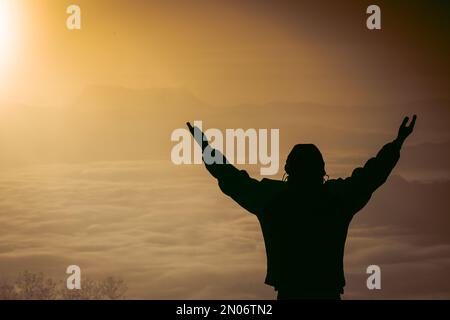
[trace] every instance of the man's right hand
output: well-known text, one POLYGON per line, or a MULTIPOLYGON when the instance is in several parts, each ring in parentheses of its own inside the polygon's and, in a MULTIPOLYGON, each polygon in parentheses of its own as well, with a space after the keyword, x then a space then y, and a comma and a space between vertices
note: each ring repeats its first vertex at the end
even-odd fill
POLYGON ((192 135, 194 135, 194 128, 189 121, 188 123, 187 121, 186 125, 187 125, 189 130, 192 135))
POLYGON ((190 122, 187 122, 186 125, 187 125, 190 132, 196 141, 201 147, 202 148, 202 152, 205 150, 208 145, 208 141, 206 137, 202 131, 197 127, 192 126, 190 122), (201 139, 200 141, 198 140, 201 139))

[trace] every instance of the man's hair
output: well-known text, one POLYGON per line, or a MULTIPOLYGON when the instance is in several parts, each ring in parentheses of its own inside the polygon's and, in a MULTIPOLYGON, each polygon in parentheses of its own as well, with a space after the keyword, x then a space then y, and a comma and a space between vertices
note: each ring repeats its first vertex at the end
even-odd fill
POLYGON ((319 149, 313 144, 296 144, 293 148, 289 154, 285 166, 285 170, 290 179, 291 178, 300 177, 308 179, 322 179, 326 175, 325 168, 325 164, 321 153, 319 149))

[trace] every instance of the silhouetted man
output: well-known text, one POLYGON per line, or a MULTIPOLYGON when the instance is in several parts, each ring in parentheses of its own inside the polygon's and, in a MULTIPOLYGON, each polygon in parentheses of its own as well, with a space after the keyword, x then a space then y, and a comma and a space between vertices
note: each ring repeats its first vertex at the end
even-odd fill
MULTIPOLYGON (((205 164, 207 169, 218 181, 220 189, 244 208, 258 217, 263 233, 267 257, 267 272, 265 283, 274 287, 278 294, 278 299, 339 299, 345 285, 343 266, 343 256, 348 227, 354 215, 366 205, 374 191, 383 184, 398 161, 401 146, 413 130, 416 119, 415 115, 408 127, 409 117, 405 118, 400 126, 397 138, 383 147, 375 157, 370 159, 362 168, 356 168, 350 177, 324 181, 325 171, 324 161, 318 148, 312 144, 299 144, 294 147, 288 156, 285 166, 287 181, 272 180, 264 178, 260 181, 251 178, 246 171, 238 169, 223 159, 222 163, 205 164)), ((201 137, 202 141, 197 141, 202 147, 203 151, 210 147, 206 138, 197 127, 187 124, 194 137, 201 137)), ((220 152, 210 148, 207 152, 220 152)))

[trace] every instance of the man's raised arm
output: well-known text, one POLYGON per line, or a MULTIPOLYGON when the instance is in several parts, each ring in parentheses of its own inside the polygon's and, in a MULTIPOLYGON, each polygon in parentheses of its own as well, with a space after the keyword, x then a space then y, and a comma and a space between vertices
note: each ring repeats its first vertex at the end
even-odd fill
POLYGON ((261 209, 261 194, 262 188, 259 181, 250 177, 246 171, 238 169, 228 162, 223 153, 216 149, 213 149, 209 144, 207 138, 201 130, 187 122, 189 130, 198 144, 202 147, 202 158, 205 164, 206 168, 210 173, 214 177, 218 180, 219 186, 222 191, 251 213, 257 214, 261 209))
POLYGON ((397 163, 400 156, 400 150, 405 140, 413 131, 416 119, 416 115, 414 115, 409 126, 407 126, 410 117, 405 117, 399 129, 397 137, 395 140, 383 146, 376 156, 368 160, 364 166, 354 170, 351 176, 343 181, 344 183, 343 193, 347 201, 347 205, 350 212, 355 213, 365 205, 370 198, 372 193, 385 182, 393 169, 397 163))
POLYGON ((190 122, 186 122, 187 125, 196 142, 201 146, 202 152, 202 158, 208 171, 210 172, 212 176, 219 180, 232 176, 240 172, 238 169, 229 163, 223 153, 216 149, 213 149, 209 143, 207 138, 203 132, 198 128, 191 125, 190 122))

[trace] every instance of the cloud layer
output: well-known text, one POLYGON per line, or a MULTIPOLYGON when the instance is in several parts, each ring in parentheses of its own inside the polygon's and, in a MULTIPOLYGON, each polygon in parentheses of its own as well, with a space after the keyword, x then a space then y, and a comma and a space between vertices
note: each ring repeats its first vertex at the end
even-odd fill
MULTIPOLYGON (((19 270, 41 271, 50 276, 63 278, 68 264, 78 264, 86 277, 114 275, 122 277, 129 285, 128 297, 142 299, 216 299, 270 299, 275 297, 273 290, 263 284, 265 273, 265 259, 263 241, 256 218, 246 212, 220 193, 216 183, 201 166, 175 166, 166 162, 133 161, 64 165, 31 166, 2 173, 0 179, 0 268, 3 278, 14 277, 19 270)), ((408 182, 394 175, 384 187, 376 193, 370 203, 355 219, 349 235, 345 262, 347 274, 346 298, 450 298, 450 287, 445 280, 450 263, 450 246, 448 208, 449 182, 422 183, 408 182), (382 267, 382 290, 378 292, 366 290, 366 267, 372 263, 382 267)))

